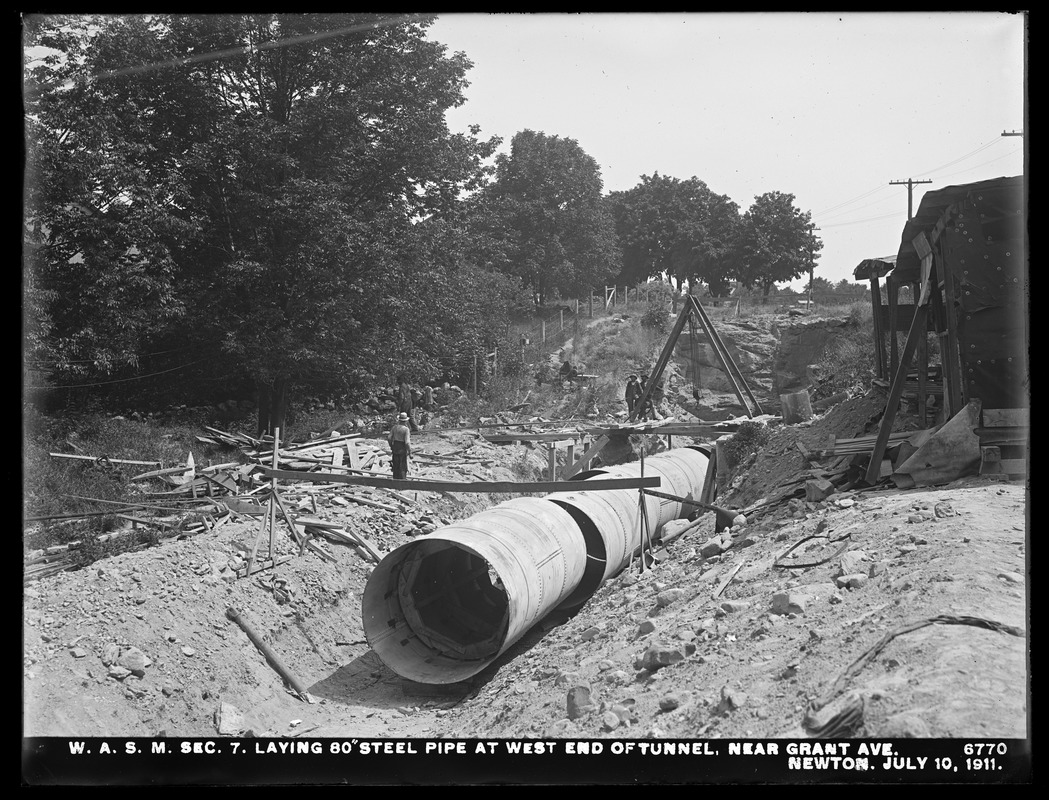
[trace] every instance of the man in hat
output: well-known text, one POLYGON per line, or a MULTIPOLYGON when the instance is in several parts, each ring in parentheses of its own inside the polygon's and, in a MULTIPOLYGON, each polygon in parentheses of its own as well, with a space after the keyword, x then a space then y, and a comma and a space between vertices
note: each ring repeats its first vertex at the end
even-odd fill
POLYGON ((629 375, 626 387, 625 399, 628 407, 628 415, 633 413, 636 404, 641 394, 641 387, 638 381, 638 376, 634 374, 629 375))
POLYGON ((409 420, 408 413, 400 412, 392 428, 388 438, 392 454, 392 470, 394 479, 407 479, 408 461, 411 451, 409 420))

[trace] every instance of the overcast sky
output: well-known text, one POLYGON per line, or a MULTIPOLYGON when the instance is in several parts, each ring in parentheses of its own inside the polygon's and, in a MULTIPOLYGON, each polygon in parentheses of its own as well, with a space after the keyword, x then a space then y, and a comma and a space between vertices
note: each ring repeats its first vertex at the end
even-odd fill
POLYGON ((1020 15, 995 12, 791 13, 441 14, 429 36, 472 60, 466 104, 447 115, 453 132, 479 123, 482 135, 503 137, 506 150, 514 134, 525 128, 575 140, 599 164, 606 192, 631 188, 653 172, 682 179, 696 177, 746 210, 757 195, 770 191, 792 193, 800 210, 810 211, 824 245, 815 273, 836 283, 847 277, 862 259, 896 254, 907 217, 908 188, 890 181, 932 180, 912 188, 915 211, 925 190, 1024 173, 1023 137, 1001 135, 1024 130, 1026 20, 1020 15))

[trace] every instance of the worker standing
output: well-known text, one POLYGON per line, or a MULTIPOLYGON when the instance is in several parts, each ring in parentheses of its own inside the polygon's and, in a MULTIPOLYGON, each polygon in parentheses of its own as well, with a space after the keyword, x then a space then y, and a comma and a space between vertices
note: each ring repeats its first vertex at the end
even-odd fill
POLYGON ((641 387, 638 381, 637 375, 631 374, 628 378, 626 389, 625 398, 628 408, 628 415, 633 413, 636 404, 641 394, 641 387))
POLYGON ((393 478, 402 480, 407 478, 408 464, 408 459, 411 453, 410 429, 408 424, 410 419, 407 413, 401 411, 391 429, 388 439, 392 454, 392 466, 393 478))

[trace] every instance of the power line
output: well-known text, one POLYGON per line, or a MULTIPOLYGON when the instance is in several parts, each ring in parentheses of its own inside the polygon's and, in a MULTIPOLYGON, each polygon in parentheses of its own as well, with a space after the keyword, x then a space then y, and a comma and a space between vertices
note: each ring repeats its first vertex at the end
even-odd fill
POLYGON ((257 45, 247 45, 142 65, 117 69, 66 81, 57 88, 68 89, 80 82, 106 79, 188 64, 220 59, 230 56, 243 55, 258 51, 284 47, 330 38, 359 31, 401 24, 430 16, 423 14, 407 14, 399 17, 340 28, 335 30, 297 36, 264 43, 257 45))
POLYGON ((178 366, 173 368, 152 373, 125 378, 91 383, 58 385, 56 386, 27 386, 23 388, 30 389, 53 390, 58 389, 73 389, 109 385, 120 383, 125 383, 137 380, 141 380, 176 371, 190 367, 208 360, 209 359, 200 359, 188 364, 178 366))

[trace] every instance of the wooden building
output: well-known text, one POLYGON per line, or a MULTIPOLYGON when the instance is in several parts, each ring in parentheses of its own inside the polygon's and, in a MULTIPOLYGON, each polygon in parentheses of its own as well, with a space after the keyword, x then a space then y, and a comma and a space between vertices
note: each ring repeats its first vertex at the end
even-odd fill
MULTIPOLYGON (((905 389, 917 394, 919 417, 925 425, 930 396, 942 397, 942 419, 949 419, 973 399, 981 401, 981 424, 977 431, 987 448, 1003 447, 1002 460, 1012 472, 1020 467, 1005 456, 1026 452, 1029 406, 1028 266, 1027 262, 1026 195, 1023 177, 1005 177, 926 192, 914 217, 905 225, 896 257, 863 260, 853 273, 859 279, 870 279, 875 313, 876 364, 879 378, 890 380, 889 397, 878 440, 886 439, 905 389), (929 332, 939 340, 940 364, 930 368, 929 332), (898 303, 901 288, 910 287, 911 304, 898 303), (908 334, 901 348, 894 333, 905 330, 908 334), (888 301, 883 307, 880 290, 883 277, 888 301), (885 352, 885 337, 889 339, 889 353, 885 352)), ((867 474, 868 483, 877 478, 884 449, 876 446, 867 474)), ((987 449, 987 458, 1000 455, 987 449)))

